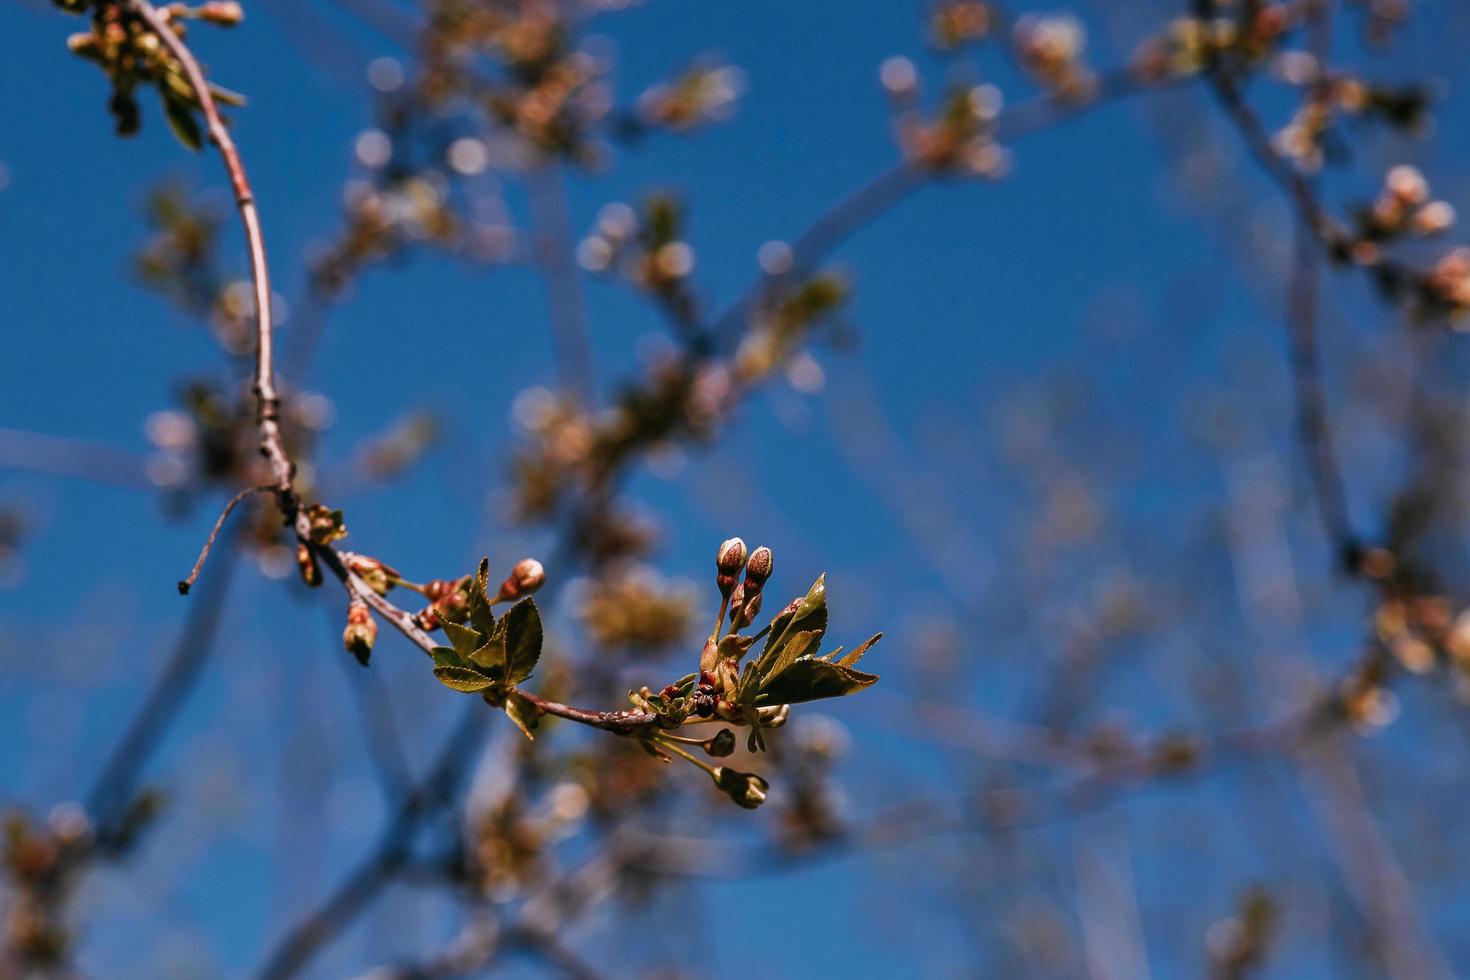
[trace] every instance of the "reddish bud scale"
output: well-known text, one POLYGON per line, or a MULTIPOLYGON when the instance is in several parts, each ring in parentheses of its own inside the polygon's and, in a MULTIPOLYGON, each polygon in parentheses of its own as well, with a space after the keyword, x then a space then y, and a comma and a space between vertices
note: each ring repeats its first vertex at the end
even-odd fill
POLYGON ((442 624, 437 608, 431 604, 415 614, 415 619, 421 628, 426 631, 431 632, 439 628, 442 624))
POLYGON ((442 599, 455 590, 458 585, 457 581, 434 579, 426 583, 424 587, 424 596, 432 602, 436 602, 442 599))
POLYGON ((745 588, 743 584, 735 587, 730 596, 729 603, 729 617, 731 622, 735 623, 739 617, 745 603, 745 588))

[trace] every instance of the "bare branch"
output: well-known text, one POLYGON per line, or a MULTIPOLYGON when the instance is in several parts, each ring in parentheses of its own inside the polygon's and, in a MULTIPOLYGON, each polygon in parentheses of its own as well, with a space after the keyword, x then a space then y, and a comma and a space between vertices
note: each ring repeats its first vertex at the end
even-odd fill
POLYGON ((229 500, 218 517, 189 575, 177 583, 180 595, 188 595, 190 590, 195 583, 208 557, 223 526, 234 508, 246 498, 255 494, 274 490, 274 485, 262 485, 243 489, 229 500))

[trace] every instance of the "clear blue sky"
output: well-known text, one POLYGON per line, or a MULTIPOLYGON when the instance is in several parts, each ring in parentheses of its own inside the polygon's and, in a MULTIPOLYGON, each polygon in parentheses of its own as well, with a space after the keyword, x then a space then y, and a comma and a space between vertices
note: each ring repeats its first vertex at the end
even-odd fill
MULTIPOLYGON (((892 694, 920 692, 924 678, 906 660, 936 619, 972 635, 974 702, 999 715, 1023 713, 1065 619, 1028 621, 1022 588, 1031 488, 990 436, 998 412, 1026 417, 1043 379, 1068 379, 1081 414, 1064 458, 1105 478, 1113 531, 1085 559, 1180 583, 1223 631, 1186 653, 1140 650, 1150 668, 1118 673, 1096 696, 1148 730, 1180 721, 1184 659, 1256 640, 1231 592, 1241 573, 1214 532, 1240 480, 1280 480, 1304 600, 1314 611, 1359 609, 1324 596, 1325 562, 1290 448, 1280 309, 1289 241, 1283 208, 1195 87, 1158 100, 1110 107, 1016 144, 1014 174, 1002 183, 950 183, 926 189, 853 239, 836 258, 855 278, 856 349, 819 352, 828 384, 814 396, 780 385, 748 405, 717 452, 694 451, 672 476, 640 472, 628 491, 663 527, 660 571, 703 581, 715 543, 731 533, 776 547, 780 591, 798 592, 819 570, 831 570, 834 628, 852 639, 887 630, 874 662, 892 694), (1228 151, 1218 170, 1193 184, 1179 176, 1188 127, 1198 124, 1228 151), (1213 405, 1238 418, 1239 444, 1212 450, 1198 436, 1213 405)), ((130 976, 248 971, 260 948, 370 844, 381 808, 339 662, 336 614, 249 569, 241 573, 221 647, 180 725, 150 770, 180 801, 133 864, 91 885, 87 910, 103 923, 85 947, 84 965, 130 963, 130 976)), ((141 209, 148 187, 171 175, 198 189, 223 187, 218 160, 181 150, 146 99, 144 132, 129 142, 111 138, 102 76, 63 44, 77 24, 41 2, 0 4, 0 153, 7 184, 0 192, 0 425, 148 451, 142 424, 184 378, 221 370, 212 338, 132 280, 128 258, 146 234, 141 209)), ((571 187, 572 228, 589 229, 601 204, 669 187, 689 202, 701 295, 719 307, 751 280, 760 243, 797 234, 830 204, 896 159, 876 67, 893 53, 915 57, 933 95, 944 69, 924 48, 918 2, 649 2, 594 22, 616 46, 618 102, 710 51, 745 70, 747 90, 735 119, 689 139, 657 135, 571 187)), ((404 411, 423 406, 445 415, 447 443, 399 485, 346 499, 355 545, 389 557, 409 575, 460 572, 485 553, 508 560, 541 550, 548 538, 498 521, 487 504, 516 438, 509 405, 521 388, 554 381, 541 284, 528 271, 484 271, 429 256, 375 272, 331 318, 310 386, 331 396, 337 413, 320 455, 338 463, 404 411)), ((19 503, 32 525, 23 580, 0 592, 0 796, 43 807, 81 792, 166 654, 185 609, 174 589, 215 513, 212 503, 173 521, 150 494, 0 471, 0 503, 19 503)), ((361 66, 392 48, 315 1, 255 0, 233 34, 200 28, 195 45, 219 82, 249 95, 233 127, 254 181, 280 291, 299 297, 309 249, 337 229, 353 139, 373 120, 361 66)), ((943 974, 970 960, 984 905, 965 904, 941 870, 962 858, 995 875, 973 839, 950 839, 697 896, 771 908, 760 939, 769 976, 943 974)), ((1171 837, 1170 808, 1227 804, 1241 788, 1227 777, 1146 798, 1121 821, 1079 824, 1079 834, 1131 836, 1156 977, 1194 973, 1204 926, 1229 911, 1232 895, 1304 838, 1214 824, 1205 840, 1171 837)), ((829 711, 853 729, 847 788, 854 812, 881 810, 883 788, 944 789, 947 772, 972 785, 966 757, 893 736, 841 703, 829 711)), ((1422 150, 1377 140, 1328 190, 1334 202, 1371 194, 1385 165, 1413 158, 1460 213, 1470 215, 1470 133, 1461 98, 1439 107, 1437 143, 1422 150)), ((1458 92, 1468 15, 1455 4, 1425 3, 1401 42, 1408 56, 1367 62, 1383 78, 1430 72, 1458 92)), ((640 338, 663 331, 656 312, 614 285, 587 285, 602 390, 635 369, 640 338)), ((376 655, 421 762, 457 708, 400 640, 385 636, 376 655)), ((437 934, 436 913, 405 892, 321 962, 326 977, 395 952, 385 926, 422 938, 437 934)), ((1330 364, 1350 364, 1398 325, 1350 278, 1333 289, 1330 364)), ((1089 19, 1091 63, 1114 65, 1169 7, 1089 19)), ((1279 976, 1328 975, 1337 967, 1302 939, 1272 965, 1279 976)), ((1371 529, 1388 477, 1359 466, 1354 512, 1371 529)), ((1340 616, 1337 631, 1307 629, 1320 665, 1350 657, 1340 616)), ((991 51, 985 76, 1019 99, 1030 87, 991 51)), ((1449 929, 1464 890, 1433 919, 1448 950, 1470 951, 1449 929)), ((1049 846, 1069 865, 1072 842, 1060 832, 1049 846)), ((1268 95, 1261 103, 1278 123, 1289 103, 1268 95)), ((234 224, 227 254, 244 270, 234 224)))

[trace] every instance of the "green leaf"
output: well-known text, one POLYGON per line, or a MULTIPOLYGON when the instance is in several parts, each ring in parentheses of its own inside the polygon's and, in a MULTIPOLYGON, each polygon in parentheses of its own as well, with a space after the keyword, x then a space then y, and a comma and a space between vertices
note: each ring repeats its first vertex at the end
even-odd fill
POLYGON ((736 702, 743 705, 752 703, 757 693, 759 687, 756 661, 748 661, 745 665, 737 689, 736 702))
POLYGON ((177 138, 188 148, 195 151, 201 150, 203 145, 203 136, 192 107, 169 89, 161 89, 162 99, 165 117, 177 138))
POLYGON ((507 681, 512 684, 519 683, 529 677, 536 665, 542 649, 543 633, 539 612, 532 598, 528 597, 511 608, 502 621, 505 638, 507 681))
POLYGON ((539 724, 540 711, 531 701, 512 689, 507 695, 503 705, 504 710, 508 716, 525 735, 529 739, 534 740, 533 732, 539 724))
POLYGON ((793 634, 778 647, 771 658, 761 658, 765 668, 760 673, 759 682, 763 687, 787 669, 799 658, 815 652, 821 642, 822 634, 818 631, 804 631, 793 634))
POLYGON ((468 658, 471 665, 498 678, 503 677, 506 669, 506 652, 504 635, 497 635, 492 637, 469 654, 468 658))
POLYGON ((827 629, 828 617, 826 605, 825 572, 818 578, 792 613, 778 616, 773 620, 761 655, 762 659, 793 629, 823 632, 827 629))
POLYGON ((769 682, 763 685, 756 700, 758 704, 792 704, 846 695, 870 686, 878 680, 878 676, 815 658, 805 657, 795 661, 769 682))
POLYGON ((468 657, 484 643, 484 637, 476 630, 445 621, 441 624, 447 639, 449 639, 455 651, 462 659, 468 657))
POLYGON ((835 662, 844 667, 853 667, 873 645, 883 637, 881 631, 835 662))
POLYGON ((465 667, 465 663, 456 651, 449 647, 439 646, 432 649, 431 654, 436 667, 444 666, 465 667))
POLYGON ((445 686, 457 691, 473 693, 485 690, 495 684, 495 680, 467 667, 445 666, 436 666, 433 673, 445 686))
POLYGON ((488 558, 482 558, 468 592, 468 604, 469 620, 472 626, 484 636, 489 637, 495 633, 496 619, 486 590, 488 581, 488 558))

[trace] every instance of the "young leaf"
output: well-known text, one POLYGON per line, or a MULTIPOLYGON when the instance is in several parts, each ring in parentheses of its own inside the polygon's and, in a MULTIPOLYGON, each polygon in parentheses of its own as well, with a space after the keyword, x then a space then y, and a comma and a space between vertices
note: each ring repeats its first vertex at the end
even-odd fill
POLYGON ((473 651, 482 645, 484 638, 477 630, 472 629, 449 622, 445 622, 441 624, 447 639, 449 639, 456 653, 463 659, 469 657, 473 651))
POLYGON ((197 151, 203 147, 202 133, 192 107, 168 89, 161 89, 164 112, 166 119, 177 138, 189 149, 197 151))
POLYGON ((497 678, 504 676, 506 668, 506 648, 504 635, 498 632, 468 654, 468 659, 475 668, 497 678))
POLYGON ((788 668, 799 658, 815 652, 820 642, 822 634, 816 631, 804 631, 793 634, 776 649, 760 675, 759 682, 763 687, 788 668))
POLYGON ((474 693, 489 689, 496 681, 468 667, 438 666, 434 668, 434 675, 446 686, 454 690, 466 693, 474 693))
POLYGON ((505 656, 508 683, 514 684, 523 681, 532 673, 541 653, 543 634, 539 613, 533 599, 527 598, 512 607, 503 620, 506 651, 505 656))
POLYGON ((853 667, 873 645, 880 640, 884 635, 880 632, 855 648, 845 656, 835 662, 841 666, 846 667, 853 667))
POLYGON ((468 666, 455 650, 449 647, 438 646, 432 649, 432 657, 436 667, 446 666, 459 667, 468 666))
POLYGON ((503 708, 507 715, 525 735, 529 739, 534 740, 533 731, 538 727, 540 712, 534 704, 518 692, 511 690, 507 695, 504 702, 503 708))
POLYGON ((470 585, 468 599, 469 620, 472 626, 484 636, 489 637, 495 633, 496 619, 486 590, 488 582, 488 558, 482 558, 473 581, 470 585))
POLYGON ((773 619, 761 656, 763 660, 790 630, 794 629, 824 632, 827 626, 828 616, 826 607, 825 572, 818 578, 792 613, 778 616, 773 619))
POLYGON ((869 686, 879 680, 878 676, 806 656, 795 661, 769 682, 763 685, 756 700, 757 704, 792 704, 847 695, 869 686))

